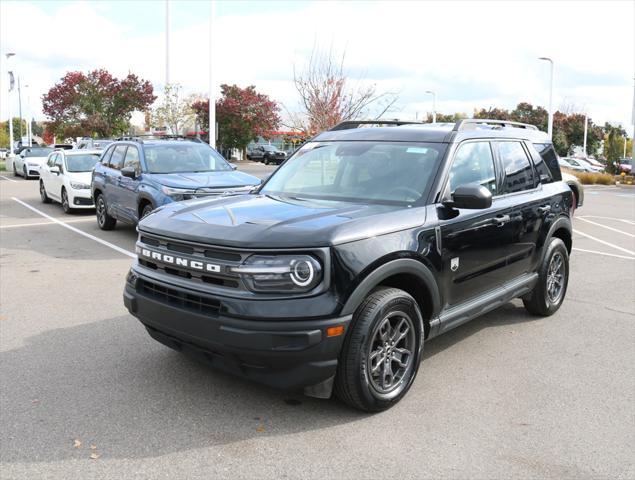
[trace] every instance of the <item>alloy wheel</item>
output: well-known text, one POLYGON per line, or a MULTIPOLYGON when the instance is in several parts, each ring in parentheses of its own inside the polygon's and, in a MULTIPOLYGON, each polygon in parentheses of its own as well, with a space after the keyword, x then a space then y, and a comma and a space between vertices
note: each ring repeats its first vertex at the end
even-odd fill
POLYGON ((565 270, 565 265, 563 256, 560 252, 556 252, 552 257, 549 264, 547 275, 547 292, 548 300, 555 305, 560 299, 564 290, 565 270))
POLYGON ((105 223, 106 207, 103 199, 100 194, 98 198, 96 208, 97 220, 100 226, 103 226, 105 223))
POLYGON ((70 210, 69 206, 67 194, 65 190, 62 190, 62 206, 64 211, 67 212, 70 210))
POLYGON ((414 324, 410 316, 401 311, 391 312, 378 323, 373 333, 366 364, 368 377, 373 388, 380 394, 389 394, 398 389, 408 377, 412 369, 415 356, 416 345, 414 324))

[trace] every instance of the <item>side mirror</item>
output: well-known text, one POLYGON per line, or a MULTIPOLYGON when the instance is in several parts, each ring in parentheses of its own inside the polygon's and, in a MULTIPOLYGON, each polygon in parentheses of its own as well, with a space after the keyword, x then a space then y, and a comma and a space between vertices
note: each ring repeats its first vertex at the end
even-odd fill
POLYGON ((490 191, 484 186, 476 184, 468 184, 457 187, 452 196, 452 200, 444 203, 445 206, 461 209, 485 209, 490 207, 492 203, 492 196, 490 191))
POLYGON ((50 173, 58 175, 60 174, 60 170, 58 166, 53 166, 49 168, 50 173))
POLYGON ((121 175, 129 178, 134 179, 136 178, 136 171, 134 167, 126 167, 121 169, 121 175))
POLYGON ((237 170, 237 166, 232 164, 231 166, 232 170, 237 170))

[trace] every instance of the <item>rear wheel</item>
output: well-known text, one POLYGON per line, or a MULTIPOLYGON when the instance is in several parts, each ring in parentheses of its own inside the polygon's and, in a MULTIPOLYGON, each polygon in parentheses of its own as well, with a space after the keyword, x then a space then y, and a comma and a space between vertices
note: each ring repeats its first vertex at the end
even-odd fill
POLYGON ((358 409, 373 412, 385 410, 397 403, 408 391, 418 371, 423 345, 422 319, 416 302, 407 292, 394 288, 380 288, 369 295, 358 309, 354 316, 340 356, 335 383, 335 393, 344 402, 358 409))
POLYGON ((531 314, 539 316, 549 316, 556 312, 560 307, 565 297, 568 284, 569 268, 569 259, 567 249, 563 241, 559 238, 552 238, 548 244, 545 256, 539 271, 539 276, 538 281, 532 292, 523 298, 523 302, 525 307, 531 314))
POLYGON ((23 175, 24 179, 28 180, 29 178, 29 177, 26 165, 24 165, 23 168, 23 175))
POLYGON ((51 203, 51 199, 48 196, 46 192, 44 184, 42 180, 40 180, 40 191, 41 201, 46 204, 47 203, 51 203))
POLYGON ((97 196, 96 203, 96 212, 97 222, 100 229, 105 230, 111 230, 115 227, 116 223, 116 219, 112 217, 108 214, 105 200, 102 193, 97 196))
POLYGON ((15 164, 15 160, 13 160, 13 173, 16 178, 18 176, 18 172, 15 164))

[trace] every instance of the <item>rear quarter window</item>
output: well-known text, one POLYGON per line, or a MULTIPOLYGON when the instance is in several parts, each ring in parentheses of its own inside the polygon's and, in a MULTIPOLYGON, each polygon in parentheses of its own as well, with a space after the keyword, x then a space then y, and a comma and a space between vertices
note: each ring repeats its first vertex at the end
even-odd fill
POLYGON ((562 180, 562 174, 561 176, 560 166, 558 162, 558 157, 552 144, 540 144, 534 143, 533 146, 536 150, 542 159, 549 170, 553 181, 558 181, 562 180))

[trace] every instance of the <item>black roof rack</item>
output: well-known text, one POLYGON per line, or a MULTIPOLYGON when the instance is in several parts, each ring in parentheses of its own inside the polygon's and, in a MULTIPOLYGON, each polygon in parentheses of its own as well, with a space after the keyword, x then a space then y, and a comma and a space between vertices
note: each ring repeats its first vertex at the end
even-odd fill
POLYGON ((497 128, 517 128, 537 130, 539 129, 534 125, 518 122, 504 120, 486 119, 464 119, 456 122, 452 131, 458 131, 471 129, 475 129, 480 125, 489 126, 494 129, 497 128))
POLYGON ((392 125, 396 126, 414 124, 423 124, 426 122, 412 121, 388 120, 347 120, 349 121, 344 121, 329 129, 329 131, 335 131, 351 129, 359 128, 362 125, 392 125))

